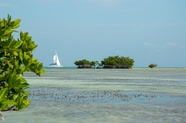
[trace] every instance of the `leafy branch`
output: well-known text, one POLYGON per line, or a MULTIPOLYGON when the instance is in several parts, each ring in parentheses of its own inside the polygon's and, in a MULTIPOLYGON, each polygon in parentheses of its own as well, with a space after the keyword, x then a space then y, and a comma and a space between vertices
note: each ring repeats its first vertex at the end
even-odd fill
POLYGON ((20 38, 16 39, 13 38, 13 33, 18 31, 14 29, 19 28, 21 19, 17 19, 13 21, 12 22, 10 14, 7 18, 7 19, 3 18, 2 21, 0 18, 0 116, 3 118, 1 111, 14 110, 20 110, 20 109, 28 107, 29 105, 30 100, 28 100, 29 92, 26 91, 27 88, 29 88, 29 84, 25 78, 24 80, 23 76, 22 76, 24 72, 32 72, 39 76, 45 72, 43 68, 43 64, 39 62, 36 58, 33 58, 33 53, 32 53, 37 46, 37 44, 33 41, 31 36, 29 36, 28 32, 19 32, 20 34, 20 38))

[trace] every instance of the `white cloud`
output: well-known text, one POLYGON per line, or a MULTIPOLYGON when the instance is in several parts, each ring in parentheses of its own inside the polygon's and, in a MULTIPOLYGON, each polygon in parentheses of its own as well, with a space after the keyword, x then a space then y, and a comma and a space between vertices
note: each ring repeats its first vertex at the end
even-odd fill
POLYGON ((151 43, 146 43, 145 41, 144 45, 147 46, 155 46, 155 45, 151 43))
POLYGON ((161 52, 161 47, 157 46, 159 45, 153 45, 155 44, 145 42, 145 43, 142 44, 147 48, 147 52, 155 52, 153 53, 161 52))
POLYGON ((142 44, 146 47, 147 47, 148 50, 154 52, 161 52, 163 47, 161 46, 150 43, 145 42, 145 43, 142 44))
POLYGON ((156 48, 161 49, 175 47, 180 48, 184 48, 185 46, 180 45, 176 43, 170 42, 168 42, 163 45, 153 45, 155 44, 144 42, 146 43, 143 43, 144 46, 152 48, 156 48))
POLYGON ((176 44, 178 43, 169 42, 165 44, 167 45, 164 47, 174 47, 181 48, 185 48, 185 46, 184 45, 176 44))
POLYGON ((171 46, 177 46, 177 44, 175 43, 169 42, 167 43, 166 44, 166 45, 171 46))

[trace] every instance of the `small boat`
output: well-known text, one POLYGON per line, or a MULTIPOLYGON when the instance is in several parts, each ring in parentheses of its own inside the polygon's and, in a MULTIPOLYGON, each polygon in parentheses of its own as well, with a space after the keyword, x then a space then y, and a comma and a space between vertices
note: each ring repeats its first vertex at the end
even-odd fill
POLYGON ((57 53, 56 51, 55 54, 53 57, 53 61, 50 65, 49 63, 49 67, 63 67, 60 63, 57 53))

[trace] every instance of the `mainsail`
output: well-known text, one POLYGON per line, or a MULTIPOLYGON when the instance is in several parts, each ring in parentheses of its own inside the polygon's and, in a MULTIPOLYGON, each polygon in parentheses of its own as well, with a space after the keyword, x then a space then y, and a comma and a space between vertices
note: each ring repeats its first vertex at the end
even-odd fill
POLYGON ((57 53, 56 51, 55 54, 53 57, 53 63, 52 63, 48 66, 55 67, 63 67, 60 63, 57 53))
POLYGON ((53 58, 53 63, 56 63, 57 66, 61 66, 57 53, 56 53, 53 58))

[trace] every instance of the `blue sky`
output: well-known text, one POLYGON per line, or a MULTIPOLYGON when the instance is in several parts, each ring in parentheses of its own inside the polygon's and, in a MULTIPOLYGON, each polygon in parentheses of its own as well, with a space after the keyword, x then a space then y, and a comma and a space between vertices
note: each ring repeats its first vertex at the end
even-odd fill
POLYGON ((18 31, 29 32, 33 39, 38 45, 34 53, 34 57, 38 58, 46 66, 52 62, 52 58, 56 50, 59 56, 60 61, 63 66, 75 66, 74 63, 77 60, 86 59, 92 61, 100 61, 109 56, 128 56, 135 60, 134 67, 148 67, 149 63, 154 63, 158 64, 158 67, 186 67, 186 13, 186 0, 16 0, 0 0, 0 18, 6 18, 9 13, 13 19, 21 18, 21 25, 18 31))

